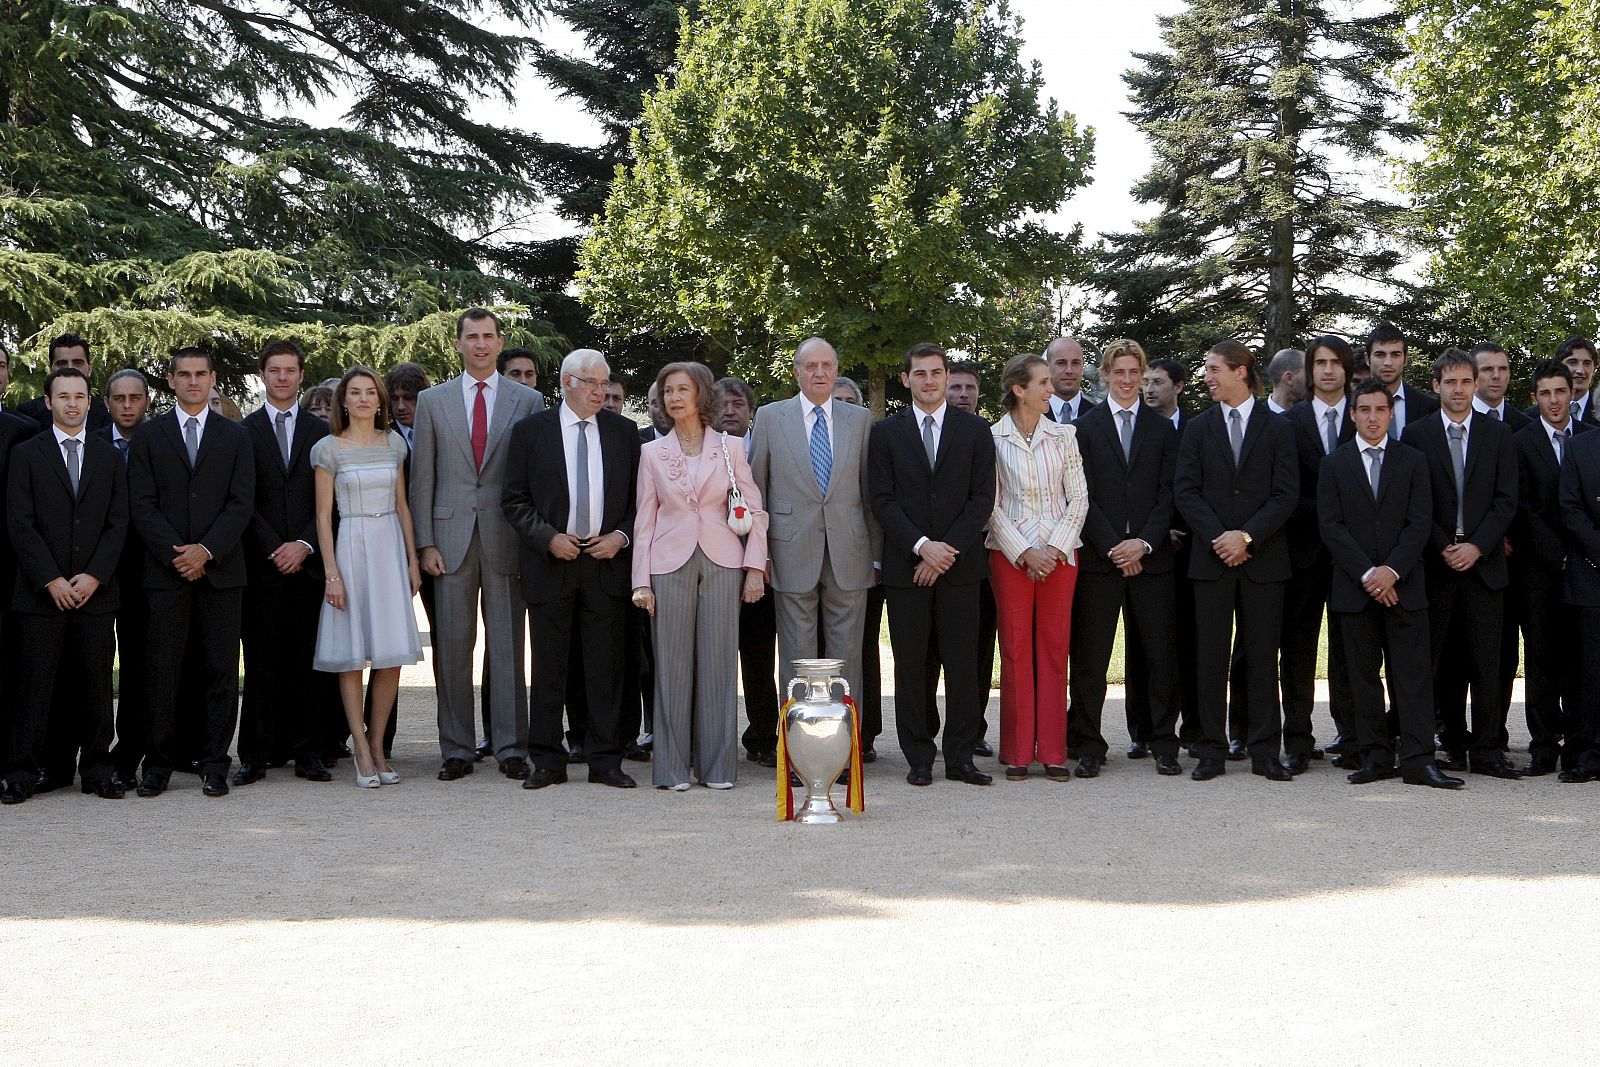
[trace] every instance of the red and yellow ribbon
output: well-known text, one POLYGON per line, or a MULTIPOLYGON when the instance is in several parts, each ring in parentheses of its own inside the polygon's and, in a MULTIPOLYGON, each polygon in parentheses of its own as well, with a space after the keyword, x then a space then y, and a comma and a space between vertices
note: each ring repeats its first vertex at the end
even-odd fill
MULTIPOLYGON (((778 821, 791 821, 794 816, 794 805, 786 740, 786 712, 799 701, 791 699, 780 708, 778 726, 776 782, 776 816, 778 821)), ((859 707, 852 697, 846 695, 842 700, 851 713, 852 744, 849 764, 850 782, 847 791, 847 807, 855 814, 864 813, 864 783, 861 728, 859 707)))

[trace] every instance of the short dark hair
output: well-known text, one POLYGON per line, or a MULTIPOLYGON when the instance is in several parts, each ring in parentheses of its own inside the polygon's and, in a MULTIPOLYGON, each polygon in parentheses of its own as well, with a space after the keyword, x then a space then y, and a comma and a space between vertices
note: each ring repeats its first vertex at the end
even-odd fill
POLYGON ((150 393, 148 380, 142 372, 134 368, 123 368, 111 374, 107 380, 106 387, 108 393, 117 381, 130 378, 137 380, 147 395, 150 393))
POLYGON ((1393 396, 1383 382, 1373 376, 1364 381, 1354 389, 1351 399, 1351 407, 1353 408, 1360 397, 1370 394, 1379 394, 1384 398, 1388 407, 1393 408, 1394 404, 1393 396))
POLYGON ((1453 367, 1465 367, 1471 370, 1474 378, 1478 375, 1475 361, 1468 353, 1459 348, 1452 347, 1444 350, 1433 362, 1431 372, 1432 380, 1436 383, 1441 382, 1445 372, 1453 367))
POLYGON ((1365 348, 1369 353, 1374 343, 1400 341, 1403 351, 1408 353, 1408 344, 1404 333, 1390 322, 1381 321, 1372 327, 1367 334, 1365 348))
POLYGON ((1581 349, 1588 352, 1592 359, 1596 358, 1596 350, 1594 342, 1581 335, 1569 335, 1557 348, 1553 358, 1558 362, 1562 362, 1575 350, 1581 349))
POLYGON ((1500 344, 1493 342, 1480 342, 1470 350, 1469 355, 1476 365, 1478 356, 1483 353, 1497 353, 1509 356, 1508 351, 1500 344))
POLYGON ((1164 357, 1150 361, 1147 370, 1162 370, 1176 386, 1186 385, 1190 377, 1190 369, 1186 364, 1178 360, 1164 357))
POLYGON ((1573 377, 1570 369, 1561 361, 1553 359, 1542 362, 1535 367, 1530 380, 1534 391, 1536 392, 1540 381, 1551 378, 1562 378, 1571 390, 1573 383, 1573 377))
POLYGON ((1228 338, 1217 343, 1208 350, 1207 355, 1218 355, 1230 369, 1244 369, 1246 373, 1246 382, 1253 393, 1258 387, 1258 374, 1254 352, 1242 342, 1233 338, 1228 338))
POLYGON ((54 384, 57 380, 66 379, 79 379, 85 381, 85 388, 88 389, 88 377, 81 371, 76 368, 67 367, 52 371, 45 379, 43 393, 46 397, 50 396, 54 384))
POLYGON ((84 349, 86 357, 92 360, 92 354, 89 343, 83 337, 71 332, 67 332, 57 336, 49 342, 48 351, 48 359, 52 363, 58 349, 80 347, 84 349))
POLYGON ((292 339, 285 338, 268 341, 261 350, 258 356, 258 371, 264 373, 268 361, 271 357, 279 355, 291 355, 295 357, 299 368, 303 371, 305 363, 305 353, 300 344, 292 339))
POLYGON ((480 307, 471 307, 464 311, 458 316, 456 324, 456 336, 458 341, 462 335, 463 328, 468 321, 475 320, 488 319, 493 321, 497 334, 503 333, 503 324, 498 315, 488 309, 480 307))
POLYGON ((923 342, 912 345, 906 352, 903 361, 903 373, 910 374, 915 359, 938 357, 947 372, 949 368, 949 361, 945 348, 935 343, 923 342))
POLYGON ((968 360, 960 360, 949 363, 947 373, 951 376, 962 374, 971 376, 981 384, 982 378, 979 366, 976 362, 968 360))
POLYGON ((1330 334, 1323 334, 1312 338, 1305 346, 1305 371, 1307 382, 1311 382, 1312 370, 1315 353, 1319 348, 1327 348, 1335 354, 1344 369, 1347 389, 1354 377, 1355 365, 1355 356, 1351 345, 1342 337, 1330 334))
POLYGON ((430 386, 431 382, 424 368, 413 362, 404 362, 392 367, 385 377, 385 387, 391 397, 398 392, 403 392, 410 396, 415 397, 430 386))
MULTIPOLYGON (((664 365, 659 372, 654 385, 659 402, 667 378, 675 373, 684 373, 695 387, 700 420, 703 425, 710 425, 716 418, 715 399, 716 389, 714 376, 708 367, 701 363, 693 361, 678 361, 664 365)), ((662 409, 664 414, 666 408, 663 402, 662 409)))
POLYGON ((168 366, 168 374, 175 373, 178 362, 184 359, 204 359, 207 365, 207 369, 214 372, 215 366, 213 355, 208 349, 192 346, 173 349, 170 354, 168 366))
POLYGON ((527 359, 533 362, 537 369, 538 359, 534 352, 526 348, 518 347, 503 350, 497 358, 497 370, 503 372, 510 361, 516 359, 527 359))
POLYGON ((741 378, 735 377, 725 377, 715 383, 716 389, 718 393, 733 392, 739 393, 753 412, 757 405, 755 392, 748 382, 741 378))

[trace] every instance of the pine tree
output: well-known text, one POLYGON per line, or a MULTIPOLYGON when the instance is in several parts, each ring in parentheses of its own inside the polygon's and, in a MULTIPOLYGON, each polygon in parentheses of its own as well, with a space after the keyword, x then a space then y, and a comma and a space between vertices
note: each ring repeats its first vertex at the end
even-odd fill
POLYGON ((554 332, 533 313, 541 294, 527 283, 529 248, 507 225, 539 195, 529 165, 537 138, 472 120, 469 106, 480 97, 508 97, 531 41, 480 27, 484 15, 525 22, 539 13, 537 0, 320 0, 316 4, 93 2, 86 0, 0 0, 0 333, 27 341, 20 354, 37 367, 48 335, 71 328, 95 341, 109 363, 154 365, 171 346, 209 340, 235 374, 266 335, 291 335, 309 343, 316 375, 360 359, 381 365, 409 357, 449 367, 452 310, 470 304, 502 305, 519 323, 516 340, 555 353, 554 332), (306 117, 339 101, 346 109, 338 124, 323 125, 306 117))
POLYGON ((1397 94, 1386 73, 1403 55, 1397 14, 1330 0, 1190 0, 1184 12, 1160 18, 1164 50, 1136 55, 1140 66, 1124 75, 1134 107, 1129 117, 1150 141, 1156 162, 1132 192, 1157 212, 1134 232, 1108 235, 1094 282, 1108 297, 1100 312, 1104 334, 1137 338, 1156 356, 1196 352, 1229 335, 1260 343, 1266 353, 1289 346, 1315 331, 1362 323, 1409 289, 1394 275, 1405 253, 1397 236, 1402 208, 1361 191, 1350 167, 1380 157, 1388 139, 1409 139, 1414 129, 1392 114, 1397 94))

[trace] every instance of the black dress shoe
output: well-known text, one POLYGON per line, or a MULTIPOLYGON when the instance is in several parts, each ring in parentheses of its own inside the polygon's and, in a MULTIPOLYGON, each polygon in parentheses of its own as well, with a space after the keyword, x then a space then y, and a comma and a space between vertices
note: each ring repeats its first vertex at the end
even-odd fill
POLYGON ((228 783, 225 774, 207 772, 202 777, 202 793, 208 797, 219 797, 228 795, 229 791, 228 783))
POLYGON ((152 798, 160 795, 167 789, 169 780, 168 776, 151 772, 146 772, 141 779, 136 789, 137 796, 144 798, 152 798))
POLYGON ((913 786, 930 786, 932 781, 931 765, 917 765, 910 768, 906 777, 907 783, 913 786))
POLYGON ((303 759, 296 759, 294 772, 297 778, 315 782, 332 782, 332 775, 324 764, 324 760, 313 757, 303 759))
POLYGON ((1201 758, 1191 774, 1192 781, 1205 781, 1213 779, 1226 773, 1225 762, 1221 759, 1213 757, 1201 758))
POLYGON ((640 744, 636 742, 625 747, 623 753, 624 759, 636 762, 649 762, 651 758, 651 751, 640 744))
POLYGON ((1470 765, 1471 773, 1509 780, 1517 780, 1522 777, 1522 773, 1503 757, 1498 756, 1480 759, 1476 758, 1472 759, 1470 765))
POLYGON ((979 770, 971 761, 964 764, 947 765, 945 771, 946 779, 974 785, 985 786, 992 785, 993 777, 979 770))
POLYGON ((591 768, 588 774, 588 779, 590 783, 603 785, 615 788, 630 789, 637 787, 633 778, 618 768, 601 771, 597 771, 591 768))
POLYGON ((1169 756, 1156 756, 1155 763, 1157 773, 1166 776, 1174 776, 1182 774, 1182 767, 1177 757, 1168 755, 1169 756))
POLYGON ((265 767, 260 764, 252 763, 241 763, 235 771, 232 780, 232 785, 236 787, 242 787, 263 779, 265 775, 265 767))
POLYGON ((1581 784, 1600 780, 1600 774, 1589 768, 1582 765, 1560 772, 1557 777, 1558 781, 1565 784, 1581 784))
POLYGON ((1082 757, 1079 761, 1075 771, 1076 776, 1080 778, 1094 778, 1098 776, 1103 762, 1101 757, 1090 754, 1082 757))
POLYGON ((994 755, 994 748, 986 741, 981 741, 974 747, 974 755, 992 759, 994 755))
POLYGON ((1293 781, 1293 776, 1280 760, 1276 757, 1270 757, 1263 760, 1254 761, 1252 767, 1252 774, 1264 777, 1270 781, 1293 781))
POLYGON ((456 781, 472 773, 474 768, 472 762, 459 758, 453 757, 445 760, 437 776, 439 781, 456 781))
POLYGON ((1301 754, 1294 754, 1286 757, 1283 761, 1283 766, 1292 776, 1304 773, 1309 769, 1310 756, 1301 754))
POLYGON ((1333 766, 1346 770, 1359 770, 1365 765, 1353 747, 1347 746, 1345 751, 1335 757, 1330 761, 1333 766))
POLYGON ((525 780, 529 775, 530 771, 527 761, 521 757, 514 756, 500 763, 499 769, 508 779, 525 780))
POLYGON ((1524 777, 1535 777, 1548 775, 1556 771, 1558 763, 1557 755, 1545 752, 1532 754, 1529 766, 1522 771, 1524 777))
POLYGON ((335 750, 334 755, 337 758, 350 759, 353 754, 348 742, 341 742, 335 750))
POLYGON ((568 746, 567 764, 576 764, 587 763, 587 758, 581 744, 573 743, 568 746))
POLYGON ((1244 742, 1240 740, 1235 740, 1229 742, 1226 758, 1229 761, 1242 761, 1248 757, 1248 753, 1244 742))
POLYGON ((1310 760, 1322 760, 1326 758, 1326 752, 1322 749, 1313 747, 1306 754, 1310 760))
POLYGON ((565 769, 548 768, 534 768, 523 782, 522 788, 531 790, 545 788, 552 785, 565 783, 569 780, 565 769))
POLYGON ((85 794, 93 794, 102 799, 123 799, 126 794, 125 788, 121 782, 113 776, 94 780, 84 780, 81 786, 81 791, 85 794))
POLYGON ((72 777, 63 778, 59 776, 45 772, 38 775, 32 787, 32 794, 36 795, 50 792, 60 788, 72 785, 72 777))
POLYGON ((878 756, 873 745, 867 745, 862 752, 862 761, 864 764, 869 763, 876 763, 878 756))
POLYGON ((1421 785, 1445 789, 1458 789, 1464 785, 1464 780, 1444 774, 1437 764, 1429 763, 1422 770, 1403 772, 1402 777, 1406 785, 1421 785))
POLYGON ((1362 785, 1395 778, 1397 773, 1392 765, 1386 765, 1380 761, 1374 761, 1345 776, 1350 784, 1362 785))
POLYGON ((30 799, 33 794, 32 783, 21 778, 7 778, 0 792, 0 804, 13 805, 22 803, 30 799))
POLYGON ((481 761, 493 755, 493 747, 491 741, 487 739, 483 739, 479 741, 474 750, 473 761, 476 762, 481 761))
POLYGON ((1330 756, 1335 756, 1341 754, 1344 750, 1345 741, 1341 735, 1335 737, 1334 741, 1328 745, 1324 746, 1323 751, 1330 756))
POLYGON ((1140 742, 1133 742, 1127 751, 1126 755, 1128 759, 1133 760, 1143 759, 1150 756, 1150 751, 1147 745, 1140 742))
POLYGON ((1468 769, 1468 762, 1465 753, 1451 750, 1442 750, 1436 762, 1442 770, 1461 771, 1468 769))

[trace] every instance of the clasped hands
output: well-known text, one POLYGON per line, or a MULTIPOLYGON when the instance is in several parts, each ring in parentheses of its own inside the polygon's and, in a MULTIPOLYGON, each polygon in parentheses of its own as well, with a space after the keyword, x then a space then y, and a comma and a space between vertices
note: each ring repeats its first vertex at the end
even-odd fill
POLYGON ((59 611, 66 611, 76 609, 87 603, 100 586, 99 580, 90 574, 80 573, 69 580, 63 577, 54 578, 46 587, 59 611))
POLYGON ((1211 542, 1211 546, 1221 560, 1229 567, 1239 566, 1248 561, 1250 557, 1250 548, 1242 531, 1235 530, 1222 533, 1211 542))
POLYGON ((1398 575, 1393 569, 1385 565, 1379 565, 1371 570, 1362 583, 1363 589, 1383 607, 1395 607, 1399 600, 1395 586, 1398 580, 1398 575))
POLYGON ((598 560, 607 560, 616 556, 627 544, 627 540, 622 533, 615 531, 592 539, 587 546, 581 544, 578 538, 568 533, 558 533, 551 538, 549 549, 550 554, 560 560, 569 561, 577 559, 580 554, 588 555, 598 560))
POLYGON ((205 568, 210 559, 210 554, 202 545, 196 544, 172 546, 176 554, 173 560, 173 565, 181 577, 188 581, 194 581, 204 576, 205 568))
POLYGON ((918 553, 920 561, 914 570, 913 579, 915 585, 925 587, 932 586, 957 560, 959 552, 947 543, 928 539, 922 545, 918 553))

